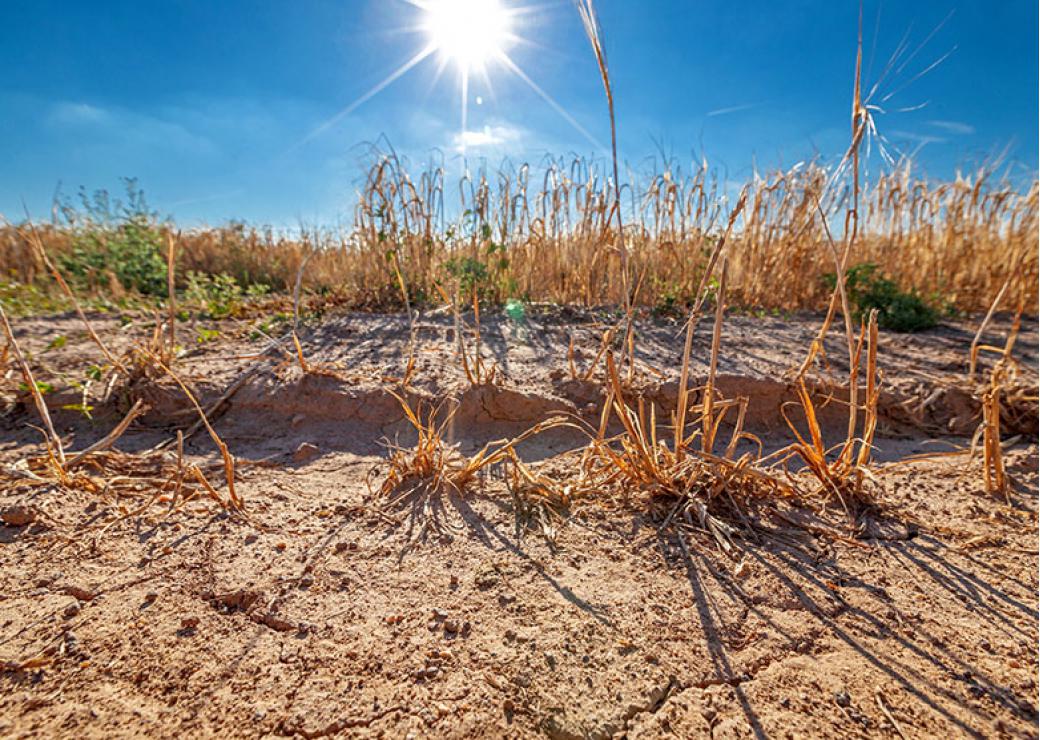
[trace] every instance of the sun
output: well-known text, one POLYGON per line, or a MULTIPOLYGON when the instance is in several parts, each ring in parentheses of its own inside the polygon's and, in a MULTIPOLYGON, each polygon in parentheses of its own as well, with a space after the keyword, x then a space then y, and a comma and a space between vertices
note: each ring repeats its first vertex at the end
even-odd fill
MULTIPOLYGON (((423 37, 417 50, 384 78, 318 126, 294 145, 293 150, 326 131, 421 64, 436 57, 437 63, 431 84, 436 84, 449 63, 456 69, 459 94, 461 131, 459 137, 464 155, 466 143, 479 140, 479 132, 468 131, 471 80, 475 79, 487 92, 493 94, 492 72, 510 74, 524 83, 586 139, 600 151, 608 151, 576 119, 530 76, 511 55, 515 49, 538 45, 528 36, 537 24, 538 6, 530 4, 533 0, 399 0, 414 9, 416 16, 408 16, 406 25, 393 30, 419 34, 423 37)), ((478 95, 474 100, 481 106, 484 99, 478 95)), ((370 0, 382 4, 388 0, 370 0)))
POLYGON ((429 37, 430 45, 444 57, 451 60, 464 71, 484 68, 491 59, 500 58, 511 38, 511 23, 510 12, 497 0, 428 0, 420 5, 424 12, 423 29, 429 37))

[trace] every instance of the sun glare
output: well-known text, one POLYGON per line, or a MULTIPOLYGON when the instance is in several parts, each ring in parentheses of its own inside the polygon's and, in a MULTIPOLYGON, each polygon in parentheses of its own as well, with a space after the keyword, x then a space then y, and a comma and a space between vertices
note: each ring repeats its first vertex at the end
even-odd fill
POLYGON ((464 70, 478 69, 503 52, 511 34, 509 13, 498 0, 430 0, 420 6, 425 10, 424 29, 429 37, 431 45, 443 56, 451 59, 464 70))
MULTIPOLYGON (((571 114, 529 76, 511 56, 513 47, 529 46, 532 42, 521 34, 525 29, 529 31, 535 6, 527 4, 528 0, 402 0, 417 11, 417 17, 400 30, 420 33, 423 37, 418 50, 384 78, 311 132, 292 148, 300 146, 326 131, 416 67, 435 56, 438 61, 432 84, 436 83, 449 63, 456 69, 459 89, 461 131, 457 139, 463 155, 468 145, 481 145, 491 142, 487 138, 468 130, 471 80, 476 80, 481 92, 492 92, 492 71, 510 74, 524 83, 600 151, 606 150, 571 114)), ((480 107, 486 100, 478 94, 473 101, 480 107)), ((381 3, 387 0, 372 0, 381 3)))

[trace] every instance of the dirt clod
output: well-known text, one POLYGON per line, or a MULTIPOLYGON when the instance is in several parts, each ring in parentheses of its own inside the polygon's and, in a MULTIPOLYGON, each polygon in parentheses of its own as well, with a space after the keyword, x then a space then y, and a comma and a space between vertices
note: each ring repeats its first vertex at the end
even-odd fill
POLYGON ((28 525, 36 521, 38 517, 36 510, 32 507, 26 505, 17 504, 7 507, 0 511, 0 519, 4 524, 14 527, 20 527, 28 525))
POLYGON ((93 600, 97 595, 95 591, 79 584, 72 583, 61 586, 60 591, 71 596, 82 602, 88 602, 93 600))
POLYGON ((294 450, 293 457, 294 462, 301 463, 314 459, 320 455, 320 449, 317 445, 307 442, 303 442, 294 450))

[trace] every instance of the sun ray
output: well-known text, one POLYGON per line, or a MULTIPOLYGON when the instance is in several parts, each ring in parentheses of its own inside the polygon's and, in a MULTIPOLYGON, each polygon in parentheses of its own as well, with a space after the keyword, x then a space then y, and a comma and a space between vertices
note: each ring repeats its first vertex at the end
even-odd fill
POLYGON ((466 138, 468 110, 469 78, 469 71, 468 67, 461 68, 461 129, 460 146, 464 156, 466 147, 466 138))
POLYGON ((376 95, 431 55, 436 51, 436 46, 431 43, 425 47, 377 84, 346 107, 324 122, 291 147, 289 151, 297 149, 323 133, 376 95))
POLYGON ((504 52, 499 52, 497 56, 498 60, 523 81, 579 133, 603 153, 609 153, 609 150, 590 133, 569 113, 559 104, 543 89, 536 83, 504 52))

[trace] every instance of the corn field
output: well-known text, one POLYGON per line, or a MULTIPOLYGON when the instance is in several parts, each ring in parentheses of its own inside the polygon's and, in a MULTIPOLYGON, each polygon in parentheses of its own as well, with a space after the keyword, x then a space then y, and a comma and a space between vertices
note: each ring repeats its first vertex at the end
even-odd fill
MULTIPOLYGON (((178 233, 178 273, 230 274, 243 285, 264 283, 279 291, 291 288, 305 259, 304 287, 337 295, 356 308, 398 308, 402 298, 397 266, 414 302, 438 302, 438 286, 467 279, 480 286, 482 297, 498 302, 513 297, 530 301, 597 306, 625 303, 612 180, 603 164, 581 158, 544 160, 539 167, 523 164, 451 179, 440 165, 412 172, 396 155, 377 157, 359 191, 351 229, 292 234, 238 224, 178 233)), ((738 192, 746 193, 747 205, 737 223, 729 246, 730 295, 733 306, 788 311, 821 308, 830 294, 824 276, 836 272, 827 244, 850 205, 850 188, 835 188, 835 171, 816 162, 755 177, 741 188, 731 187, 705 165, 686 175, 673 167, 621 187, 624 231, 636 305, 688 307, 738 192)), ((944 183, 918 177, 909 162, 865 185, 860 193, 858 234, 850 264, 872 263, 902 287, 966 312, 985 311, 1012 271, 1015 288, 1006 294, 1035 308, 1037 301, 1038 184, 1017 189, 985 169, 944 183)), ((21 227, 0 227, 0 267, 7 279, 29 284, 46 274, 21 227)), ((59 257, 76 243, 76 227, 37 225, 48 254, 59 257)), ((95 281, 104 289, 113 288, 111 275, 95 281)), ((160 230, 174 232, 175 224, 162 224, 160 230)))

